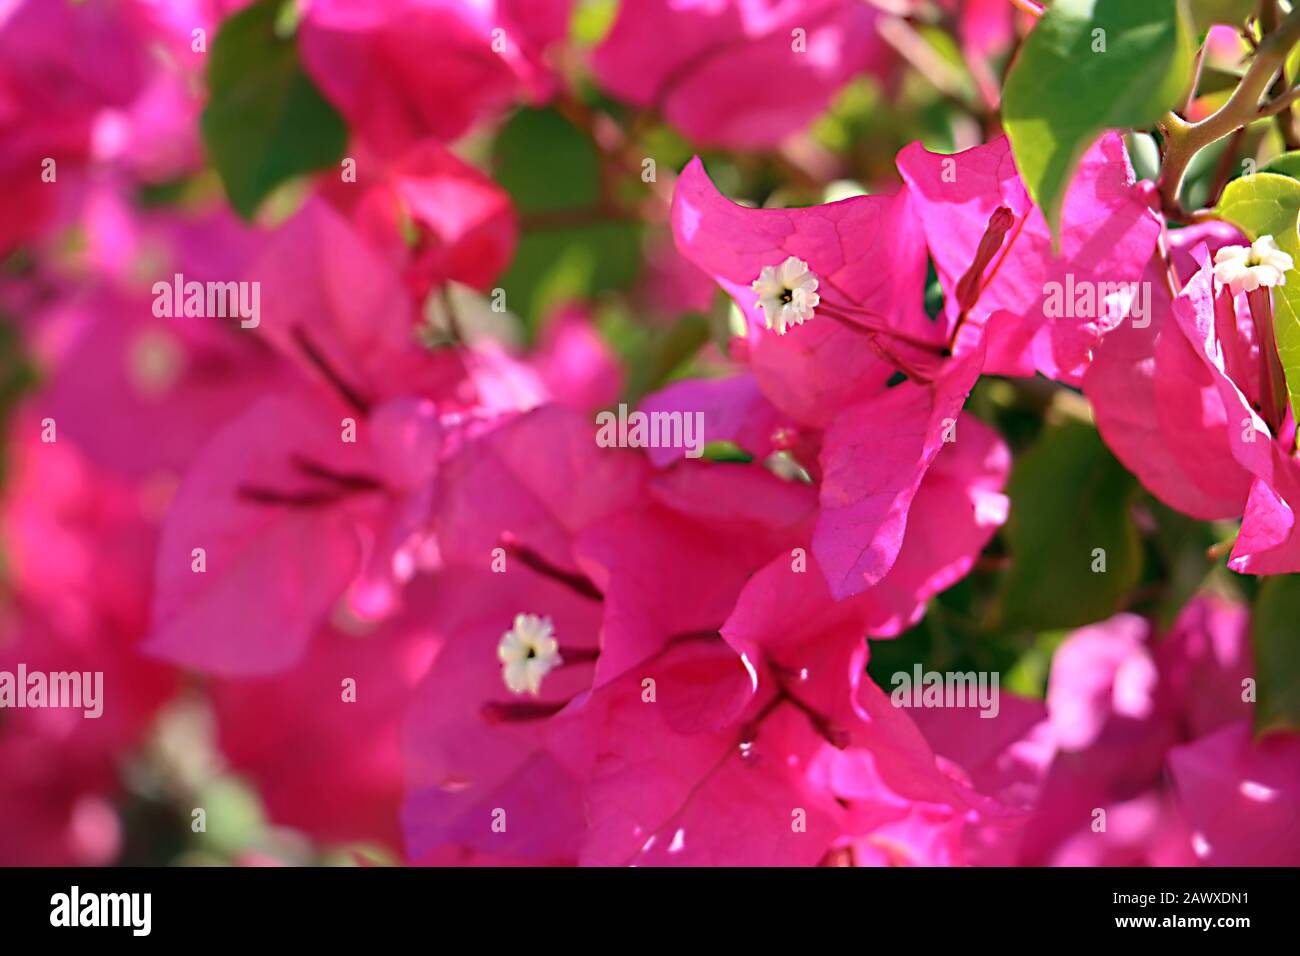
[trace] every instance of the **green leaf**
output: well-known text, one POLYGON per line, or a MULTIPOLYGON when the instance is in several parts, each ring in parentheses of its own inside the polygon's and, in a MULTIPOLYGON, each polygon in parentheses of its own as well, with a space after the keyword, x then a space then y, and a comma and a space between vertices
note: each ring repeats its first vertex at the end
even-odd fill
POLYGON ((1008 635, 1003 632, 983 630, 979 625, 977 605, 982 605, 982 586, 969 576, 930 600, 925 614, 919 623, 897 638, 870 641, 868 672, 877 685, 886 689, 893 685, 892 676, 899 672, 911 672, 915 664, 920 663, 924 670, 953 671, 981 671, 1008 674, 1032 644, 1021 635, 1008 635))
MULTIPOLYGON (((1260 171, 1254 175, 1239 178, 1227 183, 1217 208, 1219 216, 1239 227, 1252 242, 1262 235, 1272 235, 1279 248, 1289 254, 1295 262, 1300 263, 1300 235, 1297 231, 1297 219, 1300 214, 1300 183, 1290 175, 1260 171)), ((1274 289, 1274 322, 1279 354, 1283 366, 1292 409, 1300 409, 1300 282, 1293 273, 1287 284, 1274 289)), ((1279 169, 1297 169, 1297 154, 1289 153, 1277 158, 1271 165, 1279 169)))
POLYGON ((1158 180, 1160 163, 1159 148, 1151 134, 1140 132, 1130 132, 1124 139, 1136 176, 1140 179, 1154 181, 1158 180))
POLYGON ((321 95, 302 68, 295 43, 282 35, 281 0, 261 0, 225 21, 213 41, 208 82, 211 97, 201 119, 201 132, 208 153, 222 181, 231 204, 244 219, 252 218, 264 198, 279 185, 297 175, 328 167, 340 160, 347 142, 347 129, 341 117, 321 95))
POLYGON ((1290 151, 1273 158, 1261 168, 1259 172, 1270 172, 1300 180, 1300 151, 1290 151))
POLYGON ((1032 645, 1016 661, 1006 675, 1004 687, 1009 692, 1041 700, 1045 698, 1052 660, 1056 650, 1069 634, 1066 630, 1045 631, 1036 637, 1032 645))
POLYGON ((1005 532, 1012 561, 1004 584, 1001 605, 1002 624, 1010 628, 1044 629, 1074 627, 1100 620, 1118 611, 1124 598, 1139 579, 1142 571, 1142 547, 1130 510, 1137 488, 1134 478, 1110 455, 1093 426, 1073 419, 1047 429, 1037 444, 1018 461, 1009 484, 1011 510, 1005 532), (1093 570, 1099 560, 1097 549, 1104 551, 1105 571, 1093 570))
POLYGON ((1197 88, 1197 96, 1205 96, 1218 93, 1227 93, 1233 90, 1239 85, 1245 73, 1239 69, 1227 70, 1212 66, 1203 65, 1197 88))
POLYGON ((704 447, 702 457, 710 461, 726 463, 751 463, 754 457, 733 443, 725 441, 708 442, 704 447))
POLYGON ((1048 8, 1021 47, 1007 78, 1002 105, 1004 126, 1009 137, 1018 168, 1034 201, 1041 207, 1058 242, 1061 205, 1071 177, 1083 154, 1107 128, 1147 128, 1180 103, 1189 85, 1195 46, 1184 0, 1058 0, 1048 8))
POLYGON ((1197 32, 1203 32, 1213 25, 1218 24, 1233 26, 1242 25, 1255 11, 1258 5, 1256 0, 1190 0, 1190 13, 1197 32))
POLYGON ((236 777, 222 777, 211 782, 201 789, 196 798, 196 806, 204 807, 206 829, 201 832, 199 839, 205 846, 223 853, 233 853, 254 845, 267 824, 264 809, 257 791, 245 781, 236 777))
POLYGON ((1148 577, 1156 587, 1155 604, 1152 610, 1157 615, 1162 629, 1168 629, 1191 597, 1198 591, 1214 567, 1214 563, 1207 553, 1208 549, 1217 543, 1218 536, 1214 525, 1188 517, 1170 508, 1152 497, 1143 496, 1148 518, 1154 527, 1149 539, 1148 577))
POLYGON ((654 331, 648 336, 644 348, 627 362, 629 366, 625 394, 630 403, 635 401, 690 372, 692 360, 709 340, 710 330, 707 317, 698 313, 686 313, 671 325, 654 331))
POLYGON ((1210 192, 1218 178, 1218 169, 1224 153, 1230 148, 1232 141, 1229 136, 1201 148, 1191 159, 1187 167, 1181 190, 1185 207, 1196 209, 1203 206, 1214 199, 1210 192))
POLYGON ((509 308, 523 319, 531 335, 554 308, 570 301, 586 300, 600 293, 629 286, 639 272, 641 257, 640 229, 637 223, 621 221, 570 227, 527 230, 521 237, 509 270, 500 280, 509 308))
MULTIPOLYGON (((37 367, 32 363, 17 326, 6 316, 0 314, 0 425, 7 425, 10 414, 20 398, 39 382, 37 367)), ((0 485, 2 485, 7 471, 7 457, 10 451, 5 447, 0 447, 0 485)), ((4 555, 0 553, 0 578, 6 571, 4 555)))
POLYGON ((1254 727, 1257 734, 1284 729, 1293 731, 1300 730, 1300 642, 1297 638, 1297 623, 1300 619, 1300 574, 1266 578, 1261 586, 1252 617, 1252 638, 1255 667, 1257 698, 1254 727))
POLYGON ((596 46, 610 31, 617 14, 619 5, 618 0, 579 0, 574 9, 570 24, 570 36, 575 44, 587 48, 596 46))
POLYGON ((594 205, 599 199, 600 159, 595 147, 586 136, 558 112, 548 109, 521 109, 514 114, 498 135, 493 147, 493 163, 497 181, 511 196, 521 213, 532 213, 580 208, 594 205))

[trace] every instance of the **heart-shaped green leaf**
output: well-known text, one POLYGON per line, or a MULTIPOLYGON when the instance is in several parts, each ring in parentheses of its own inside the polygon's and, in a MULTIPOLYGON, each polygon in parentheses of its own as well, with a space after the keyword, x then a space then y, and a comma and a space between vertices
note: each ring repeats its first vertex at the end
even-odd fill
POLYGON ((1107 128, 1147 128, 1180 103, 1190 82, 1194 45, 1185 0, 1057 0, 1046 11, 1023 44, 1008 75, 1002 102, 1003 120, 1022 179, 1059 240, 1060 209, 1068 184, 1082 155, 1107 128))

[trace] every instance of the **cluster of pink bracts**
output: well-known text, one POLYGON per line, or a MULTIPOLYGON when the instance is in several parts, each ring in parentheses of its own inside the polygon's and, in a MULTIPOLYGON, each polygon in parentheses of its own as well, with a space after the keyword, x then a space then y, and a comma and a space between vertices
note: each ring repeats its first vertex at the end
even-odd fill
MULTIPOLYGON (((518 225, 506 193, 444 145, 520 101, 556 92, 548 61, 567 30, 570 0, 470 2, 316 0, 305 7, 297 38, 307 72, 350 124, 358 182, 327 170, 285 223, 244 226, 225 208, 140 207, 136 188, 198 170, 203 59, 190 40, 243 3, 24 2, 0 12, 0 253, 26 257, 0 279, 0 307, 16 318, 39 375, 9 423, 1 535, 7 577, 0 668, 104 672, 103 717, 42 709, 0 711, 0 863, 99 863, 117 858, 123 756, 142 746, 159 711, 202 684, 225 762, 253 782, 271 817, 324 843, 379 842, 414 864, 1300 864, 1300 739, 1251 736, 1249 613, 1214 596, 1195 597, 1166 635, 1125 614, 1072 633, 1056 653, 1046 703, 1003 692, 996 718, 968 708, 901 709, 864 672, 871 639, 891 639, 921 619, 928 600, 964 576, 1006 517, 1009 452, 996 432, 961 409, 979 375, 1044 376, 1083 389, 1105 442, 1160 500, 1199 519, 1242 519, 1230 566, 1246 574, 1300 573, 1300 463, 1258 410, 1267 404, 1249 308, 1214 276, 1213 253, 1245 240, 1222 225, 1167 232, 1114 134, 1089 151, 1065 202, 1058 253, 1002 139, 947 158, 913 145, 898 155, 898 191, 804 209, 744 209, 719 194, 696 159, 675 180, 671 220, 682 299, 708 277, 732 296, 748 322, 721 377, 679 381, 646 399, 642 411, 702 413, 706 440, 738 444, 752 464, 688 459, 679 448, 602 448, 592 413, 617 401, 623 372, 576 305, 552 317, 538 347, 526 355, 486 338, 431 347, 418 334, 422 298, 452 281, 488 291, 511 260, 518 225), (259 323, 156 315, 152 285, 186 280, 259 283, 259 323), (1069 282, 1152 283, 1151 319, 1140 327, 1117 309, 1081 319, 1043 308, 1046 286, 1069 282), (811 318, 777 335, 751 284, 792 257, 818 282, 811 318), (928 254, 944 287, 945 311, 932 320, 922 306, 928 254), (812 480, 790 481, 763 463, 780 451, 812 480), (44 158, 57 160, 57 182, 41 180, 44 158)), ((697 144, 764 148, 810 122, 851 75, 893 70, 869 5, 844 0, 701 4, 684 11, 665 0, 627 0, 590 66, 609 95, 658 112, 697 144), (788 63, 790 25, 806 26, 813 65, 788 63)), ((1009 4, 961 5, 969 57, 1011 39, 1009 4)))

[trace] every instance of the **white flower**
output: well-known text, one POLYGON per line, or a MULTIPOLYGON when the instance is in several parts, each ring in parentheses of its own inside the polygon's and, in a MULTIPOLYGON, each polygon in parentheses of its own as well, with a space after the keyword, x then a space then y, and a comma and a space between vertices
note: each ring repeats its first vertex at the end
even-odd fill
POLYGON ((816 292, 819 283, 817 277, 810 271, 807 263, 791 255, 779 266, 765 266, 756 280, 752 284, 752 288, 759 296, 758 304, 764 312, 767 327, 783 335, 790 326, 800 325, 814 316, 814 311, 820 303, 820 297, 816 292))
POLYGON ((515 616, 513 627, 504 633, 498 646, 498 656, 503 665, 503 678, 507 687, 515 694, 529 693, 535 696, 539 695, 542 680, 550 670, 562 663, 550 618, 530 614, 520 613, 515 616))
POLYGON ((1259 237, 1250 247, 1240 246, 1227 246, 1219 249, 1214 258, 1214 275, 1222 283, 1229 286, 1233 294, 1253 291, 1261 287, 1272 287, 1285 285, 1287 272, 1294 267, 1293 258, 1278 247, 1270 234, 1259 237))

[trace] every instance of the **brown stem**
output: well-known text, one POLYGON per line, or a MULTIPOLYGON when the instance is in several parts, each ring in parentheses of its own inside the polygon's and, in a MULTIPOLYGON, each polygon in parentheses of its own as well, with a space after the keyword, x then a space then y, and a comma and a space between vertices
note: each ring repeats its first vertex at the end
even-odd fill
MULTIPOLYGON (((1290 109, 1290 102, 1287 96, 1287 79, 1284 68, 1278 75, 1270 89, 1271 101, 1261 113, 1275 117, 1275 125, 1287 150, 1293 150, 1300 146, 1300 141, 1290 109)), ((1277 28, 1279 20, 1279 8, 1276 0, 1260 0, 1258 11, 1258 19, 1263 33, 1270 33, 1277 28)))
POLYGON ((1248 128, 1243 126, 1232 134, 1232 138, 1219 158, 1211 185, 1206 195, 1206 202, 1208 206, 1215 206, 1232 174, 1236 159, 1248 128))
POLYGON ((1166 114, 1160 125, 1165 138, 1165 154, 1158 188, 1162 206, 1169 215, 1187 221, 1179 197, 1188 166, 1193 158, 1201 149, 1258 119, 1273 115, 1262 111, 1273 108, 1271 103, 1261 108, 1260 101, 1273 84, 1275 75, 1283 68, 1287 55, 1300 39, 1300 7, 1288 14, 1275 31, 1263 38, 1245 75, 1226 103, 1215 113, 1196 123, 1189 123, 1175 113, 1166 114))

